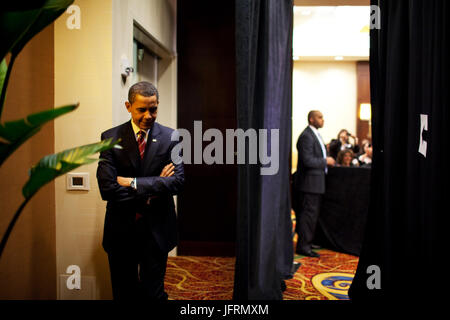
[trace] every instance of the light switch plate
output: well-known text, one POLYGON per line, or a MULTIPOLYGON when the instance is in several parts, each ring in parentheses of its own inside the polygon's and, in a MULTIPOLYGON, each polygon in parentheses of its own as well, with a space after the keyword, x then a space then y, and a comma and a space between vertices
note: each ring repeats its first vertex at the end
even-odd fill
POLYGON ((86 191, 90 190, 89 175, 89 173, 68 173, 67 176, 67 190, 79 190, 86 191))

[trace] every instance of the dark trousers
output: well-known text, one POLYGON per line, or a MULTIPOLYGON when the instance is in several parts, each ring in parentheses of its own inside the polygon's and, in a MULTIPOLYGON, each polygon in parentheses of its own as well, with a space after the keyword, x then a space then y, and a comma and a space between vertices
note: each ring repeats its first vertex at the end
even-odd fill
POLYGON ((298 207, 296 213, 296 232, 298 235, 298 239, 296 251, 299 252, 311 252, 311 247, 318 219, 320 208, 320 204, 322 196, 321 194, 316 194, 310 193, 300 192, 300 197, 298 203, 298 207))
POLYGON ((113 246, 108 252, 108 256, 114 300, 167 300, 168 296, 164 289, 164 279, 168 256, 166 252, 163 253, 153 238, 148 236, 149 230, 144 228, 145 224, 141 221, 137 221, 134 236, 128 240, 124 240, 122 244, 113 246))

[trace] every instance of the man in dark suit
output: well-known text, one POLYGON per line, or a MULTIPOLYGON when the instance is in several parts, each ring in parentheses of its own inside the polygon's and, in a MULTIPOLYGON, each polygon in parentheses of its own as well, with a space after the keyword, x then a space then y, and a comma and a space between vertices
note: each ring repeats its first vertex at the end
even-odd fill
POLYGON ((184 183, 184 171, 182 163, 173 165, 171 158, 171 151, 178 141, 170 138, 178 133, 174 130, 156 123, 159 99, 158 91, 150 82, 138 82, 129 89, 128 100, 125 104, 132 120, 104 132, 100 135, 102 140, 107 138, 120 139, 122 149, 114 148, 101 153, 97 173, 97 178, 102 199, 107 201, 103 240, 103 246, 108 255, 114 299, 120 300, 127 299, 168 299, 164 289, 164 282, 168 253, 177 244, 176 216, 173 196, 180 191, 184 183))
POLYGON ((316 257, 321 256, 312 250, 312 243, 319 213, 321 197, 325 192, 325 175, 327 170, 327 166, 334 166, 335 161, 332 157, 327 157, 325 145, 318 131, 318 129, 323 127, 324 121, 322 113, 315 110, 308 113, 308 120, 309 126, 302 132, 297 141, 298 159, 297 170, 294 181, 295 185, 295 191, 294 196, 299 198, 295 209, 296 215, 296 230, 298 237, 296 252, 307 256, 316 257))

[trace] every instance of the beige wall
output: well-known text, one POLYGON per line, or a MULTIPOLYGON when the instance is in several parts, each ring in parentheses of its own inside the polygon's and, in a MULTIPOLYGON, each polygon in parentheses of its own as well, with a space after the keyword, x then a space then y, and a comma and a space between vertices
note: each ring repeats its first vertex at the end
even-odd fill
POLYGON ((345 128, 355 135, 356 131, 356 103, 357 97, 356 62, 318 62, 294 61, 293 80, 292 147, 292 171, 296 171, 297 159, 297 155, 296 144, 298 137, 307 125, 307 115, 309 111, 315 109, 319 110, 323 113, 325 121, 324 126, 320 131, 325 143, 329 143, 331 139, 336 138, 337 134, 339 130, 345 128))
MULTIPOLYGON (((0 261, 0 300, 7 299, 56 299, 55 225, 55 187, 53 182, 43 187, 26 206, 16 224, 11 234, 0 261)), ((50 25, 32 39, 19 54, 13 67, 2 117, 2 121, 8 121, 21 119, 32 113, 47 110, 53 108, 54 85, 53 80, 53 25, 50 25)), ((24 199, 22 195, 22 188, 28 179, 28 169, 46 155, 54 152, 53 139, 54 135, 53 123, 48 123, 34 136, 25 143, 12 155, 6 160, 0 168, 0 233, 2 237, 15 212, 19 207, 24 199)))
POLYGON ((159 67, 158 89, 160 93, 160 107, 158 111, 158 122, 171 127, 176 127, 176 14, 176 0, 153 0, 149 1, 135 0, 112 0, 113 24, 113 76, 112 80, 113 94, 113 124, 118 125, 130 119, 129 113, 126 110, 124 103, 127 99, 128 90, 132 83, 133 76, 128 77, 124 85, 120 75, 120 68, 121 58, 126 57, 132 64, 133 54, 133 24, 135 22, 145 29, 145 31, 160 43, 162 47, 173 54, 174 58, 160 62, 159 67))
MULTIPOLYGON (((75 4, 81 8, 81 29, 70 30, 66 26, 67 14, 63 14, 55 23, 55 106, 80 101, 79 109, 55 122, 55 150, 59 151, 69 148, 99 141, 101 132, 111 127, 112 119, 112 90, 111 86, 112 68, 112 8, 110 0, 76 0, 75 4)), ((87 172, 90 176, 90 191, 66 191, 66 176, 58 178, 55 183, 56 213, 57 280, 62 289, 64 284, 60 276, 65 274, 68 265, 78 265, 81 269, 82 287, 79 292, 58 289, 58 298, 62 299, 82 297, 88 299, 94 298, 88 290, 92 284, 96 288, 94 292, 95 298, 100 299, 110 298, 109 272, 106 255, 101 246, 105 208, 105 203, 101 200, 95 176, 97 163, 76 169, 75 172, 87 172)))
MULTIPOLYGON (((175 8, 176 2, 172 0, 153 0, 149 1, 135 0, 76 0, 75 4, 81 8, 81 30, 69 30, 66 26, 66 19, 70 16, 66 13, 55 22, 55 105, 77 101, 81 102, 79 109, 55 124, 55 149, 58 151, 75 146, 99 141, 101 132, 130 119, 124 105, 130 84, 130 80, 123 84, 120 72, 121 57, 125 55, 132 63, 133 20, 138 22, 150 34, 169 51, 175 53, 176 21, 175 8)), ((112 299, 109 269, 106 254, 101 246, 106 203, 101 200, 95 175, 97 164, 80 167, 74 172, 87 172, 90 176, 90 191, 66 191, 65 176, 56 180, 56 239, 57 261, 58 299, 112 299), (80 291, 70 291, 65 288, 66 270, 69 265, 77 265, 81 268, 82 282, 80 291)), ((176 59, 167 60, 159 80, 160 99, 159 122, 174 127, 176 126, 176 59)))

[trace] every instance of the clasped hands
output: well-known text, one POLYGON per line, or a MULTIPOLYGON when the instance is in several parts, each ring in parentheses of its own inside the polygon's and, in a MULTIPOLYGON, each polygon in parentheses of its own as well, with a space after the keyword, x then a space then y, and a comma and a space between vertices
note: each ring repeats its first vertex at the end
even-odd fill
MULTIPOLYGON (((169 177, 173 175, 175 166, 174 167, 173 163, 170 163, 164 167, 160 174, 160 177, 169 177)), ((135 178, 118 176, 117 179, 118 184, 121 186, 125 187, 129 187, 131 186, 131 182, 135 178)))

